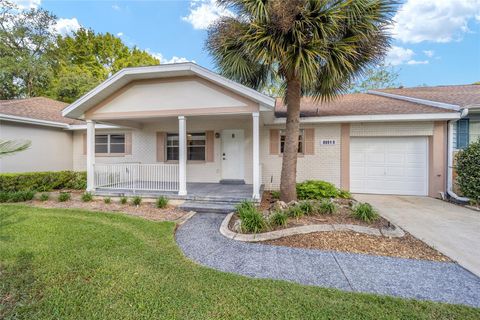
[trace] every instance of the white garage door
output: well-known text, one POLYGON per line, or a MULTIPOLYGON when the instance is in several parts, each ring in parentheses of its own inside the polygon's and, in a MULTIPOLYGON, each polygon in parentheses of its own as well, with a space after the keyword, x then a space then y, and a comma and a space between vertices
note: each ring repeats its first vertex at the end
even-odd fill
POLYGON ((352 137, 350 148, 350 186, 351 192, 358 193, 390 194, 407 195, 427 195, 428 167, 427 163, 428 155, 428 146, 426 137, 396 137, 366 138, 352 137))

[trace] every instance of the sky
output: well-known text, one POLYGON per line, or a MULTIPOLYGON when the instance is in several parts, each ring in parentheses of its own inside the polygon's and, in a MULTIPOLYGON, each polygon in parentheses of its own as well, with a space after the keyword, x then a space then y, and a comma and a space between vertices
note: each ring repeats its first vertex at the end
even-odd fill
MULTIPOLYGON (((53 12, 57 17, 57 31, 63 34, 74 31, 81 26, 103 33, 108 32, 118 35, 128 46, 135 46, 148 51, 160 59, 161 63, 191 61, 215 71, 215 66, 204 47, 208 26, 222 15, 234 15, 232 11, 218 6, 215 0, 180 0, 118 1, 12 0, 23 8, 40 7, 53 12)), ((480 81, 480 0, 404 0, 399 6, 392 29, 393 39, 392 46, 385 59, 399 74, 398 83, 404 86, 467 84, 480 81)))

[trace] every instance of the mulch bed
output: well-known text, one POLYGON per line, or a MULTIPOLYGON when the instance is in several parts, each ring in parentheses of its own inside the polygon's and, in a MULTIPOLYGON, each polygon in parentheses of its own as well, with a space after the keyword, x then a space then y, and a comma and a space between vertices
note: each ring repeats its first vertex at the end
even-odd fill
POLYGON ((144 218, 148 220, 157 221, 172 221, 181 222, 188 212, 181 210, 174 206, 170 205, 163 209, 156 208, 155 203, 149 202, 142 202, 138 207, 131 204, 129 198, 129 203, 125 204, 120 204, 118 199, 111 198, 111 204, 105 204, 103 200, 95 200, 88 202, 83 202, 80 197, 83 192, 73 191, 71 194, 72 198, 70 201, 62 202, 57 202, 58 193, 50 193, 50 200, 45 201, 33 200, 25 203, 36 207, 49 208, 59 208, 66 209, 70 208, 106 212, 116 212, 144 218))
POLYGON ((296 235, 263 242, 272 245, 325 250, 386 256, 447 262, 452 260, 411 235, 407 233, 404 237, 396 238, 382 237, 363 234, 350 231, 343 231, 341 232, 320 232, 302 235, 296 235))

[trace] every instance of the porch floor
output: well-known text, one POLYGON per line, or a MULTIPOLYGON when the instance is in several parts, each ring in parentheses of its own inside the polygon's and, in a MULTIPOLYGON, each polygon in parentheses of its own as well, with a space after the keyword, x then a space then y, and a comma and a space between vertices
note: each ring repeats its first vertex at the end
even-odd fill
MULTIPOLYGON (((157 197, 163 195, 173 199, 198 200, 229 202, 238 202, 244 200, 251 200, 253 193, 253 185, 249 184, 236 184, 238 185, 214 183, 187 183, 187 196, 179 196, 176 191, 137 190, 135 191, 120 186, 115 188, 104 188, 102 187, 96 188, 95 194, 102 196, 129 196, 136 195, 148 197, 157 197)), ((136 183, 138 188, 142 190, 142 181, 136 183)), ((144 185, 148 185, 147 181, 144 185)))

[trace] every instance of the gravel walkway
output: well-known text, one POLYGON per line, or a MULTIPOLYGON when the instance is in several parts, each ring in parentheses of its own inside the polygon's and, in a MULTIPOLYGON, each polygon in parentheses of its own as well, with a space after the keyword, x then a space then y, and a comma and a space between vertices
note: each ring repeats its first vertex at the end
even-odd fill
POLYGON ((197 214, 178 229, 176 235, 176 241, 187 257, 201 264, 219 270, 259 278, 280 279, 310 285, 342 289, 342 290, 372 293, 474 306, 480 308, 480 279, 455 263, 437 262, 346 253, 283 247, 241 242, 225 238, 219 232, 220 225, 225 216, 220 214, 197 214))

